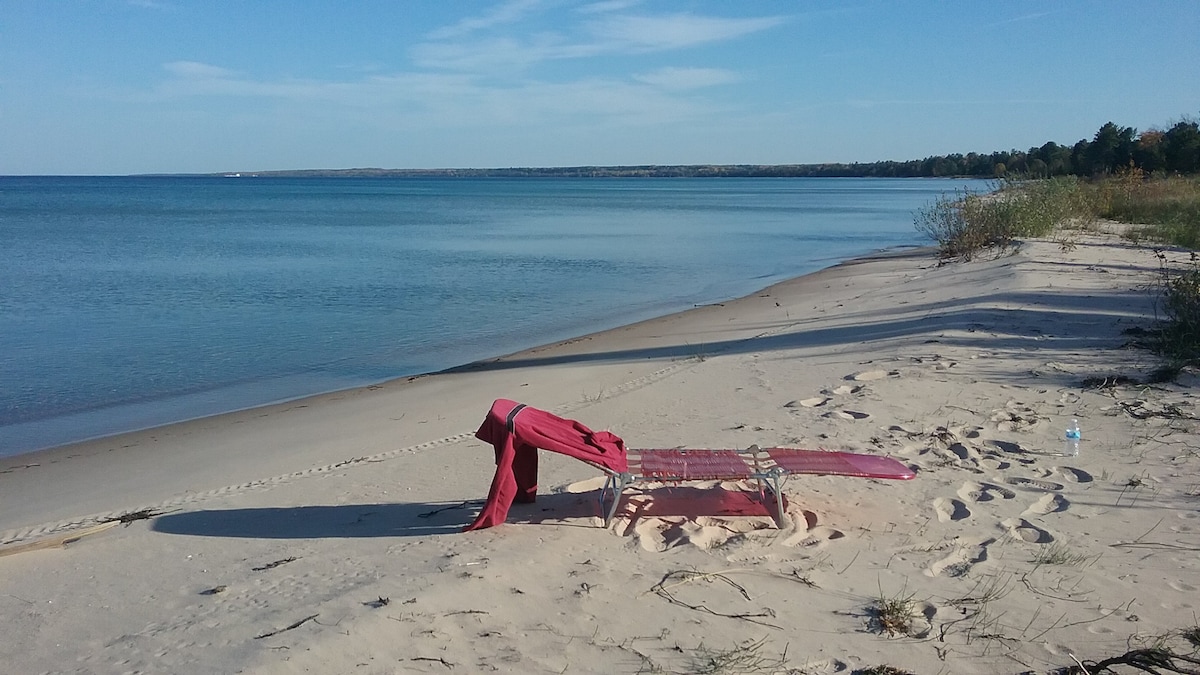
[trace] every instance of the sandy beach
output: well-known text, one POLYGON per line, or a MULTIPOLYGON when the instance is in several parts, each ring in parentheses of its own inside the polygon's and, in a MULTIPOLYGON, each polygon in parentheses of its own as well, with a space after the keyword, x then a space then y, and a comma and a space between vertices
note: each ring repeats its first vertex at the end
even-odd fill
POLYGON ((943 266, 924 248, 855 260, 742 298, 439 373, 0 460, 0 671, 16 673, 694 673, 848 673, 884 664, 913 673, 1038 673, 1113 656, 1198 624, 1200 597, 1200 484, 1192 374, 1171 385, 1139 385, 1159 362, 1124 332, 1155 320, 1156 255, 1110 235, 1079 233, 1067 247, 1051 240, 1026 241, 1015 254, 943 266), (485 498, 494 469, 492 448, 472 435, 495 398, 509 398, 618 434, 631 447, 745 448, 753 444, 851 451, 895 457, 918 473, 910 482, 795 476, 787 483, 788 521, 777 530, 768 514, 722 515, 723 496, 746 485, 651 486, 633 496, 605 530, 595 498, 603 479, 595 469, 565 457, 542 452, 539 500, 514 506, 504 526, 463 534, 485 498), (1081 455, 1062 457, 1064 429, 1075 417, 1083 430, 1081 455), (911 615, 903 628, 880 620, 880 600, 911 615))

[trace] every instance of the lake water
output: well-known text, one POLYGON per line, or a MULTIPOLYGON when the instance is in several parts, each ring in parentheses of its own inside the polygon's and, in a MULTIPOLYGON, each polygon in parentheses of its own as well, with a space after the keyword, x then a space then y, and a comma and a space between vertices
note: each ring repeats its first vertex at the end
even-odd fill
POLYGON ((879 249, 926 243, 914 231, 912 213, 939 195, 975 182, 920 179, 575 179, 96 177, 0 177, 0 455, 10 455, 80 440, 441 369, 752 292, 764 286, 879 249))

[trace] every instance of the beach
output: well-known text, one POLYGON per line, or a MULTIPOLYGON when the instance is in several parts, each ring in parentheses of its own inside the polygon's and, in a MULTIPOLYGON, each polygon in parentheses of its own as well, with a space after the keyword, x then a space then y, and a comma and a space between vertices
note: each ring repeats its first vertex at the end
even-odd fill
POLYGON ((7 630, 0 657, 9 672, 129 673, 756 672, 837 673, 887 665, 914 673, 1038 673, 1113 656, 1196 625, 1200 582, 1200 488, 1192 373, 1166 384, 1140 385, 1159 362, 1125 332, 1153 324, 1159 263, 1153 251, 1100 232, 1080 232, 1064 240, 1026 240, 1017 252, 942 266, 930 249, 910 249, 853 260, 743 297, 446 371, 0 459, 0 606, 7 630), (462 534, 479 509, 494 472, 493 449, 473 435, 496 398, 513 399, 621 436, 631 448, 733 448, 787 446, 892 456, 917 472, 911 482, 803 475, 787 482, 788 512, 781 529, 765 514, 721 514, 722 496, 745 485, 653 486, 632 496, 607 530, 598 514, 599 471, 563 456, 540 452, 540 496, 535 504, 517 504, 499 527, 462 534), (1083 431, 1080 455, 1063 457, 1063 431, 1074 417, 1083 431), (880 604, 904 608, 904 626, 881 620, 880 604))

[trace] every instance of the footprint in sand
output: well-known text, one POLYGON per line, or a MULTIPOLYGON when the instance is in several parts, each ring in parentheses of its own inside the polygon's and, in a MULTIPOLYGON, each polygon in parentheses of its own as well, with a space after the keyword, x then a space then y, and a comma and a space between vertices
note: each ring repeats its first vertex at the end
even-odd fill
POLYGON ((669 547, 663 532, 663 522, 652 522, 652 519, 638 519, 632 533, 644 550, 652 552, 665 552, 669 547))
POLYGON ((870 370, 848 375, 844 379, 861 382, 866 382, 879 380, 891 377, 898 377, 901 372, 893 370, 892 371, 880 370, 870 370))
POLYGON ((992 446, 1002 453, 1019 454, 1024 454, 1027 452, 1020 444, 1007 441, 997 440, 990 440, 986 443, 992 446))
POLYGON ((1046 494, 1028 507, 1025 512, 1040 515, 1046 515, 1052 513, 1066 511, 1069 507, 1070 503, 1064 496, 1057 494, 1046 494))
POLYGON ((973 481, 965 481, 956 493, 963 500, 970 503, 991 501, 998 497, 1005 500, 1012 499, 1016 496, 1015 492, 991 483, 980 483, 973 481))
POLYGON ((866 387, 862 385, 857 385, 853 386, 849 385, 842 385, 829 390, 822 391, 823 394, 836 395, 842 396, 858 394, 866 390, 866 387))
POLYGON ((998 430, 1007 432, 1025 430, 1036 426, 1043 418, 1032 408, 1020 402, 1009 401, 1004 408, 993 410, 990 419, 996 426, 998 430))
POLYGON ((1011 463, 1000 459, 988 457, 980 460, 979 464, 984 468, 994 471, 1000 471, 1005 470, 1011 467, 1011 463))
POLYGON ((806 661, 803 670, 804 673, 810 673, 814 675, 829 673, 846 673, 851 667, 850 663, 834 658, 830 659, 813 661, 806 661))
POLYGON ((1168 586, 1176 591, 1185 592, 1192 592, 1198 589, 1195 586, 1178 580, 1168 582, 1168 586))
POLYGON ((826 526, 816 526, 804 531, 799 532, 784 540, 783 544, 787 546, 814 547, 823 545, 830 541, 840 539, 845 537, 845 533, 837 529, 826 526))
POLYGON ((952 447, 944 450, 934 449, 934 455, 940 459, 936 466, 949 466, 975 474, 982 474, 985 472, 978 468, 979 461, 970 456, 965 447, 955 443, 960 448, 957 452, 952 447))
POLYGON ((961 443, 956 442, 950 444, 947 449, 948 451, 952 453, 961 460, 974 460, 978 457, 978 452, 961 443))
POLYGON ((1047 491, 1055 491, 1062 490, 1064 485, 1050 481, 1020 477, 1009 477, 1004 482, 1015 486, 1047 491))
POLYGON ((923 444, 921 445, 906 445, 901 447, 897 452, 901 455, 915 455, 919 456, 929 454, 931 451, 929 447, 923 444))
POLYGON ((750 524, 741 529, 733 527, 721 520, 701 517, 694 520, 690 519, 674 522, 656 518, 642 518, 634 528, 634 535, 643 549, 652 552, 662 552, 677 546, 691 545, 702 550, 708 550, 719 547, 731 539, 742 535, 755 528, 750 524))
POLYGON ((822 416, 829 418, 835 418, 845 420, 859 420, 866 419, 870 417, 869 413, 847 410, 836 410, 825 414, 822 416))
POLYGON ((939 497, 931 503, 940 522, 946 522, 963 520, 971 516, 971 512, 964 503, 956 499, 949 499, 939 497))
POLYGON ((1046 544, 1054 541, 1054 537, 1048 531, 1036 526, 1022 518, 1012 518, 1001 521, 1000 526, 1006 529, 1009 535, 1015 539, 1018 539, 1027 543, 1046 544))
MULTIPOLYGON (((811 530, 817 527, 818 519, 816 513, 812 511, 802 509, 800 513, 804 521, 804 528, 806 531, 811 530)), ((798 525, 800 521, 792 514, 792 522, 798 525)))
POLYGON ((924 572, 928 576, 935 577, 939 576, 944 572, 950 576, 962 576, 968 572, 972 566, 988 559, 987 547, 995 542, 995 538, 987 538, 973 543, 967 542, 945 557, 931 564, 924 572))
POLYGON ((933 625, 933 621, 939 610, 939 606, 927 601, 923 601, 914 606, 915 612, 912 618, 912 624, 910 630, 906 633, 910 637, 918 639, 923 639, 929 636, 932 631, 933 625))
POLYGON ((1092 474, 1084 470, 1072 467, 1055 467, 1055 470, 1062 474, 1067 481, 1078 483, 1091 483, 1094 479, 1092 474))
POLYGON ((785 408, 791 408, 802 407, 811 408, 823 406, 830 401, 830 398, 822 396, 820 397, 814 397, 801 400, 793 400, 784 405, 785 408))

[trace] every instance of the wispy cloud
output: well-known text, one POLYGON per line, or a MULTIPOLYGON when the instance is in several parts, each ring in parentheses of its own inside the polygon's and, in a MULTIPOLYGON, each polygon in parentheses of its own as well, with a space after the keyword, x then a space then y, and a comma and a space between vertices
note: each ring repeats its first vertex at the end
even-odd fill
POLYGON ((657 16, 614 16, 594 23, 591 28, 595 34, 614 43, 650 50, 674 49, 733 39, 781 25, 785 21, 785 17, 728 18, 704 16, 689 14, 674 14, 657 16))
POLYGON ((606 51, 604 46, 592 43, 571 43, 552 35, 542 35, 530 41, 522 41, 515 38, 505 37, 459 42, 431 42, 414 46, 409 54, 418 66, 467 72, 486 72, 507 71, 517 68, 522 68, 548 60, 579 58, 598 55, 606 51))
POLYGON ((686 90, 702 88, 730 83, 739 79, 736 73, 727 69, 666 67, 651 72, 634 75, 633 79, 639 82, 670 90, 686 90))
POLYGON ((730 80, 734 75, 714 69, 665 68, 630 80, 594 77, 565 82, 524 81, 506 87, 472 75, 453 73, 402 73, 347 80, 256 80, 220 67, 194 62, 174 62, 164 67, 172 76, 140 99, 144 102, 191 98, 229 98, 299 104, 288 108, 316 113, 323 109, 357 110, 374 124, 396 128, 530 128, 558 124, 600 127, 622 125, 648 126, 688 122, 719 112, 717 104, 686 95, 688 90, 730 80))
POLYGON ((643 0, 602 0, 602 1, 590 3, 577 8, 577 12, 583 14, 595 14, 620 11, 642 4, 643 0))
POLYGON ((428 39, 439 40, 465 36, 480 30, 488 29, 500 25, 515 23, 536 9, 542 4, 542 0, 508 0, 485 14, 478 16, 464 18, 455 24, 433 31, 428 35, 428 39))
MULTIPOLYGON (((458 36, 464 23, 434 33, 447 38, 428 41, 411 47, 410 56, 419 67, 470 72, 496 72, 507 69, 524 68, 545 61, 582 58, 612 54, 647 53, 680 49, 731 40, 781 25, 787 18, 778 16, 742 18, 730 18, 681 14, 637 16, 615 13, 589 19, 577 26, 565 27, 571 34, 543 32, 530 35, 508 34, 487 37, 473 36, 469 39, 448 39, 458 36)), ((496 25, 477 18, 469 24, 479 28, 496 25)))
POLYGON ((512 0, 485 14, 468 18, 431 33, 427 40, 410 48, 411 70, 397 72, 344 70, 341 76, 326 79, 262 78, 201 61, 174 61, 162 65, 168 76, 146 97, 158 100, 189 98, 239 98, 266 103, 304 102, 293 108, 311 111, 354 110, 392 125, 476 128, 504 126, 529 128, 533 125, 669 124, 699 119, 730 106, 699 91, 741 80, 741 74, 725 68, 644 65, 634 72, 583 75, 573 68, 542 73, 535 66, 550 61, 660 52, 731 40, 783 24, 784 17, 728 18, 690 14, 632 15, 624 13, 634 2, 611 0, 584 5, 586 16, 565 12, 573 20, 557 24, 559 32, 521 32, 534 22, 530 15, 543 10, 540 0, 512 0))
POLYGON ((1061 12, 1063 10, 1052 10, 1027 14, 998 21, 987 25, 987 27, 995 27, 1015 23, 1031 21, 1061 12))
POLYGON ((202 79, 227 78, 237 76, 235 72, 224 68, 194 61, 175 61, 164 64, 163 68, 174 75, 183 78, 202 79))
POLYGON ((274 81, 253 79, 230 69, 192 61, 177 61, 163 66, 172 76, 158 86, 152 96, 156 98, 205 97, 234 97, 304 101, 318 100, 349 107, 367 107, 392 104, 405 100, 417 103, 426 98, 456 98, 477 89, 471 77, 465 75, 408 73, 396 75, 373 75, 350 80, 287 79, 274 81))

